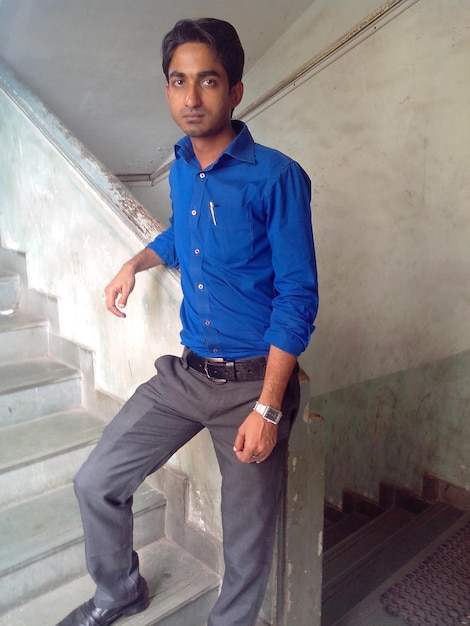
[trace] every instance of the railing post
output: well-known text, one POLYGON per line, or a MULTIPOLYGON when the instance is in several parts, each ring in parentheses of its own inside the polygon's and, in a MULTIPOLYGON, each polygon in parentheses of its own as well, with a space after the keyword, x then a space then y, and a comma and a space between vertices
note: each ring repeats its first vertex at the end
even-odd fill
POLYGON ((324 479, 324 459, 323 418, 309 409, 309 380, 305 372, 300 372, 301 393, 301 405, 290 439, 284 493, 278 518, 277 539, 272 571, 259 625, 274 626, 320 626, 321 610, 324 479))

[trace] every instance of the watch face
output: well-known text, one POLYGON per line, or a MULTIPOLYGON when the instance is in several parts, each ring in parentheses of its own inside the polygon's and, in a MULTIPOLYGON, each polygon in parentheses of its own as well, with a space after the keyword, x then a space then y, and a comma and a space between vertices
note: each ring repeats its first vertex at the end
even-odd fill
POLYGON ((255 403, 254 409, 262 415, 264 419, 274 424, 278 424, 282 416, 282 412, 269 406, 264 405, 258 402, 255 403))
POLYGON ((278 422, 280 418, 280 413, 278 410, 271 408, 273 407, 268 407, 265 416, 265 418, 272 422, 277 423, 279 423, 278 422))

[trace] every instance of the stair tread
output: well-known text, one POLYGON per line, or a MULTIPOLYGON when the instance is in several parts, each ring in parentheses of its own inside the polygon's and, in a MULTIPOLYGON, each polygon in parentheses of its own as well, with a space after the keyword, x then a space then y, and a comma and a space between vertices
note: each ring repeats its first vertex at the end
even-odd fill
MULTIPOLYGON (((82 541, 82 525, 78 506, 72 484, 23 502, 0 512, 0 526, 2 537, 0 548, 0 576, 4 575, 57 550, 62 546, 82 541)), ((144 482, 136 492, 134 499, 134 515, 137 516, 147 510, 166 505, 165 496, 144 482)))
POLYGON ((61 380, 65 380, 78 377, 80 373, 77 369, 67 365, 50 357, 43 357, 12 364, 0 365, 0 395, 15 391, 48 384, 61 380))
POLYGON ((364 515, 354 513, 350 515, 346 515, 341 519, 335 522, 331 521, 325 522, 324 535, 324 549, 326 553, 335 546, 367 524, 372 520, 364 515))
POLYGON ((27 313, 20 310, 16 310, 9 314, 0 314, 0 332, 3 332, 17 329, 30 327, 40 325, 44 325, 48 323, 46 318, 32 314, 27 313))
MULTIPOLYGON (((167 539, 162 539, 147 546, 138 552, 142 574, 146 578, 152 600, 150 606, 146 611, 116 623, 125 623, 129 626, 150 626, 156 624, 173 613, 176 608, 187 605, 210 591, 216 592, 220 578, 211 570, 167 539)), ((84 576, 52 591, 0 617, 0 626, 31 626, 49 626, 56 623, 77 606, 94 594, 94 584, 89 576, 84 576)), ((187 624, 193 626, 194 621, 187 624)))
POLYGON ((354 534, 349 536, 325 553, 323 568, 323 578, 325 586, 328 585, 335 576, 335 573, 344 571, 346 567, 356 563, 359 558, 373 549, 410 521, 414 517, 411 513, 397 507, 388 510, 356 531, 354 534))
POLYGON ((101 420, 84 409, 80 408, 36 419, 26 423, 22 423, 3 428, 1 432, 0 445, 0 473, 8 471, 96 441, 103 429, 104 424, 101 420))
MULTIPOLYGON (((454 523, 465 514, 463 510, 443 503, 437 503, 432 505, 422 513, 416 516, 398 530, 387 539, 365 554, 355 563, 331 576, 323 588, 323 600, 322 605, 323 623, 328 625, 335 624, 339 617, 348 611, 413 558, 429 544, 442 534, 454 523)), ((370 524, 377 523, 378 519, 370 524)))

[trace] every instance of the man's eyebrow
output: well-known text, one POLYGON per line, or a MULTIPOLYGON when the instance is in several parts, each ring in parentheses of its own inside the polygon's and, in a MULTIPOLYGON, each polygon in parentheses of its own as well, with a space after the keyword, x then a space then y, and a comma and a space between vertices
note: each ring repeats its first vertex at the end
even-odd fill
POLYGON ((210 70, 203 71, 198 73, 198 76, 201 78, 212 76, 220 77, 221 76, 219 72, 215 70, 212 69, 210 70))
MULTIPOLYGON (((220 77, 221 76, 219 72, 215 70, 211 69, 212 70, 205 70, 198 73, 197 76, 200 78, 206 78, 211 76, 220 77)), ((169 75, 170 78, 183 78, 187 75, 186 74, 177 70, 173 70, 169 75)))

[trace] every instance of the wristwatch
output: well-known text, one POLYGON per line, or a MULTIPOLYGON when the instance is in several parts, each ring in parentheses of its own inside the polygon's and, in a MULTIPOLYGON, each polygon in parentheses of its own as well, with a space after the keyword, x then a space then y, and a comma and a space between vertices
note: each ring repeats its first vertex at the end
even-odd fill
POLYGON ((274 424, 278 424, 282 416, 282 412, 268 405, 264 405, 258 402, 257 401, 252 409, 257 412, 267 421, 274 424))

